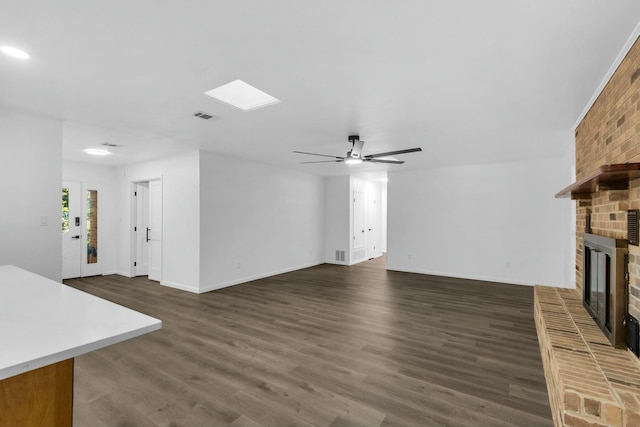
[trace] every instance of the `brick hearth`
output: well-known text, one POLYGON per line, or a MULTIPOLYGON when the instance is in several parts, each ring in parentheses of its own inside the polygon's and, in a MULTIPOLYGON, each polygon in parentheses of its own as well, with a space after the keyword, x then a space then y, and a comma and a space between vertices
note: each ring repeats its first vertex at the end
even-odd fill
POLYGON ((640 363, 630 352, 612 347, 607 339, 583 307, 580 294, 575 290, 536 286, 535 291, 535 319, 555 426, 588 427, 640 427, 640 363))

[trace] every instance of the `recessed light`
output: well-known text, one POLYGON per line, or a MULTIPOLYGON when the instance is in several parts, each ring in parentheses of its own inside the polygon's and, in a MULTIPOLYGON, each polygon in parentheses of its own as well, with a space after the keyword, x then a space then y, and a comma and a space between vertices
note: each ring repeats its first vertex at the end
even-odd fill
POLYGON ((248 84, 241 80, 236 80, 206 92, 205 94, 225 103, 244 111, 248 111, 281 102, 278 99, 248 84))
POLYGON ((359 158, 347 158, 345 161, 346 164, 350 165, 354 165, 359 164, 363 162, 363 160, 359 158))
POLYGON ((29 59, 30 55, 24 51, 21 50, 10 46, 0 46, 0 51, 9 56, 20 59, 29 59))
POLYGON ((92 155, 103 156, 111 154, 108 150, 104 149, 97 149, 92 148, 83 150, 85 153, 92 155))

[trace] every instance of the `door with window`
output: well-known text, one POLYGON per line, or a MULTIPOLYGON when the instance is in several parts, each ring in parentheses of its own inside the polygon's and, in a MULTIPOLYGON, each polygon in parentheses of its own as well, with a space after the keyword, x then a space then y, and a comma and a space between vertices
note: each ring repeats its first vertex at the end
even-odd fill
POLYGON ((99 186, 94 184, 67 181, 63 183, 62 192, 62 219, 63 279, 92 276, 102 274, 100 247, 100 229, 99 224, 101 199, 99 186))

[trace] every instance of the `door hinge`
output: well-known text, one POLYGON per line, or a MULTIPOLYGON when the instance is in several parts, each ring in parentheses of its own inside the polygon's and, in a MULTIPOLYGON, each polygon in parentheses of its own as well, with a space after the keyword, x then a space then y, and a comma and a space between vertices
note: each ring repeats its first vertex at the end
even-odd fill
POLYGON ((137 191, 135 191, 134 194, 134 196, 137 196, 137 191))
POLYGON ((134 231, 137 231, 137 227, 134 227, 134 231))
POLYGON ((134 267, 137 266, 137 262, 134 262, 134 267))

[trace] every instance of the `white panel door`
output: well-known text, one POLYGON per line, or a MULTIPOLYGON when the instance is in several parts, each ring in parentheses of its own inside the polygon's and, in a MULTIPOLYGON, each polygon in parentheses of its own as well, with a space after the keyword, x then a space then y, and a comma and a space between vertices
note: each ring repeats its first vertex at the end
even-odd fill
POLYGON ((161 281, 162 277, 162 187, 162 182, 159 180, 149 182, 149 225, 147 230, 149 243, 149 272, 148 277, 150 280, 161 281))
POLYGON ((379 208, 377 199, 375 193, 367 193, 367 205, 366 216, 367 220, 366 229, 366 258, 370 259, 376 257, 378 250, 377 246, 379 238, 379 208))
POLYGON ((149 249, 150 243, 148 235, 149 223, 149 182, 139 183, 135 185, 136 198, 136 243, 135 276, 143 276, 149 274, 149 249))
POLYGON ((366 211, 365 206, 365 193, 360 191, 354 190, 353 207, 353 250, 365 248, 365 215, 366 211))
POLYGON ((62 190, 62 279, 81 277, 82 233, 81 202, 81 184, 77 182, 64 182, 62 190))

